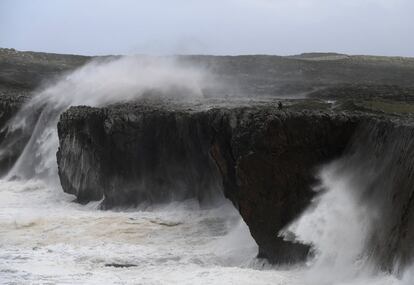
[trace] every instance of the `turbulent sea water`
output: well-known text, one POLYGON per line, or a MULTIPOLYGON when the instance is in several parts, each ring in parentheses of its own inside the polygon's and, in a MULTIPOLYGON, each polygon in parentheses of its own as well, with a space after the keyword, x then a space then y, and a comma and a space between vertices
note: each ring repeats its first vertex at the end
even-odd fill
POLYGON ((271 284, 275 281, 285 285, 291 273, 271 270, 258 270, 263 265, 255 260, 256 245, 250 236, 247 227, 240 219, 232 205, 225 203, 212 209, 200 209, 195 200, 144 209, 132 209, 124 211, 99 211, 95 202, 84 206, 72 202, 73 196, 62 193, 61 189, 54 189, 40 181, 26 181, 28 182, 0 181, 0 284, 271 284))
POLYGON ((357 278, 334 283, 335 276, 325 276, 323 283, 315 283, 313 274, 322 274, 319 267, 315 272, 310 265, 290 269, 273 267, 255 258, 257 246, 233 206, 226 202, 211 209, 200 209, 195 200, 148 208, 111 211, 102 211, 97 208, 98 203, 80 205, 72 202, 73 196, 64 194, 61 190, 47 185, 41 181, 32 180, 24 182, 2 180, 0 186, 0 284, 378 284, 413 284, 406 281, 383 275, 357 278))

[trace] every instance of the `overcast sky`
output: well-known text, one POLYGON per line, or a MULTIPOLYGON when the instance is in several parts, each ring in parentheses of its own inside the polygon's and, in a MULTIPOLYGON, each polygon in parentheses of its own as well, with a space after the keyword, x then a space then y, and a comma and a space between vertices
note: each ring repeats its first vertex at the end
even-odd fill
POLYGON ((21 50, 27 50, 94 55, 109 54, 132 54, 136 53, 155 54, 275 54, 284 55, 315 51, 329 51, 353 54, 366 54, 414 56, 414 0, 198 0, 50 0, 0 0, 0 47, 10 47, 21 50))

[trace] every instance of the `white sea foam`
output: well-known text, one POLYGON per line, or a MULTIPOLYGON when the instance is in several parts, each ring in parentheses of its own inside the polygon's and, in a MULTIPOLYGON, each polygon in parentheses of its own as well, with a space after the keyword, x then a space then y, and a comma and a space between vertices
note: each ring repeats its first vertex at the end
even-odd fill
POLYGON ((249 234, 247 226, 243 223, 232 205, 226 203, 216 209, 200 209, 196 201, 191 201, 128 211, 101 211, 96 209, 96 203, 83 206, 72 202, 73 197, 49 186, 40 181, 33 180, 26 182, 10 181, 0 181, 0 279, 0 283, 7 284, 13 283, 20 284, 45 283, 60 284, 228 284, 268 284, 276 281, 282 284, 289 279, 289 273, 255 269, 249 266, 255 257, 257 246, 249 234), (134 265, 131 267, 115 267, 110 265, 134 265))
POLYGON ((0 284, 202 284, 284 284, 299 285, 303 284, 392 285, 405 285, 412 284, 413 273, 408 270, 402 280, 383 275, 363 276, 344 279, 335 269, 320 260, 317 270, 312 267, 287 270, 280 270, 276 267, 266 266, 262 268, 255 258, 257 247, 247 228, 232 205, 228 203, 213 209, 200 209, 196 201, 189 201, 156 206, 145 209, 133 209, 126 211, 99 211, 96 203, 81 205, 72 202, 73 196, 62 193, 60 189, 54 189, 40 181, 34 180, 23 182, 1 180, 0 185, 0 267, 0 284), (320 283, 315 283, 315 274, 319 274, 320 283), (128 265, 132 267, 115 267, 115 265, 128 265))

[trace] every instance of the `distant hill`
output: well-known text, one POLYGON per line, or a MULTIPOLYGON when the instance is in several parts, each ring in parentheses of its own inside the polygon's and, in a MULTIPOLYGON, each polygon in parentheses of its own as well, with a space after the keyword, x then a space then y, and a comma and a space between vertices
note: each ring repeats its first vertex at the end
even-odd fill
POLYGON ((302 54, 290 56, 287 57, 297 59, 312 60, 336 60, 349 58, 350 56, 345 54, 333 53, 302 53, 302 54))
MULTIPOLYGON (((260 55, 226 56, 196 55, 188 55, 176 56, 180 61, 205 68, 217 77, 217 81, 225 82, 225 85, 205 91, 212 96, 237 96, 241 97, 270 96, 288 96, 298 94, 305 94, 329 87, 338 86, 376 85, 399 86, 399 88, 414 88, 414 58, 370 56, 352 56, 335 53, 305 53, 300 55, 290 56, 260 55)), ((103 57, 95 57, 35 52, 25 51, 26 52, 0 48, 0 93, 4 94, 21 90, 30 91, 53 79, 63 73, 81 66, 93 58, 98 59, 103 57)))

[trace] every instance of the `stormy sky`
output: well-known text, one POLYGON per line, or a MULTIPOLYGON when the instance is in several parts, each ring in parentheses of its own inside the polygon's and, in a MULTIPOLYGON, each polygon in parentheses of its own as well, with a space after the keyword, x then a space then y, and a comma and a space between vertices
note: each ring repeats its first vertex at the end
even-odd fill
POLYGON ((273 54, 285 55, 306 52, 336 52, 352 54, 364 54, 414 56, 414 0, 207 0, 36 0, 0 0, 0 46, 26 50, 95 55, 110 54, 273 54))

